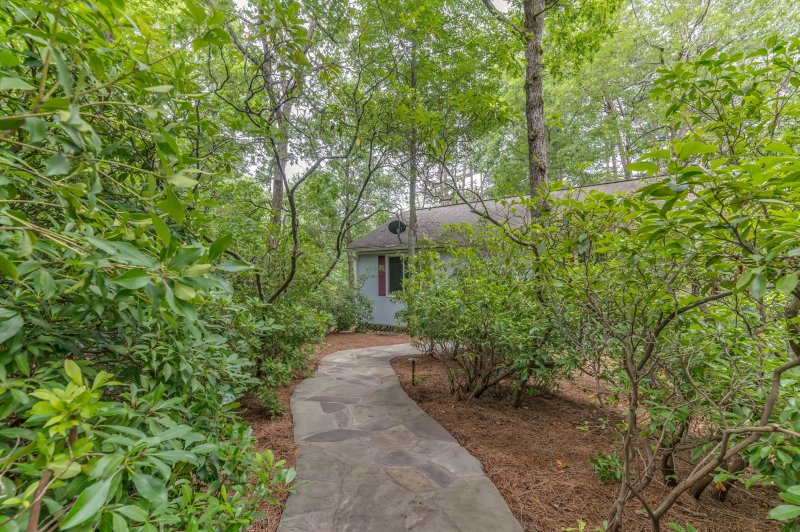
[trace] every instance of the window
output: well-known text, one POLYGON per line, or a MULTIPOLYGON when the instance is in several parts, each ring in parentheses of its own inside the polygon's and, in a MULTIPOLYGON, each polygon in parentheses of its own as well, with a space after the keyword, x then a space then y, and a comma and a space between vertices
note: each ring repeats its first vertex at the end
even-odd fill
POLYGON ((388 276, 389 284, 389 293, 392 293, 403 289, 403 282, 405 275, 405 262, 403 258, 398 256, 393 256, 388 258, 389 260, 388 276))

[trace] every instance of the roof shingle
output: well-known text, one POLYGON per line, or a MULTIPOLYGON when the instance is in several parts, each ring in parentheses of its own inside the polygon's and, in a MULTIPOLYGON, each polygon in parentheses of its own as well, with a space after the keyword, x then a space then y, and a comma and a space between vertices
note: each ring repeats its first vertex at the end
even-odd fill
MULTIPOLYGON (((436 242, 440 242, 443 235, 443 227, 449 224, 474 223, 480 219, 479 215, 473 212, 470 204, 462 203, 417 210, 417 234, 419 240, 427 239, 436 242)), ((387 250, 397 250, 406 248, 408 231, 397 235, 390 232, 387 223, 378 227, 360 239, 350 245, 347 249, 353 252, 387 250)), ((645 185, 648 181, 643 178, 601 184, 561 189, 551 193, 557 197, 562 197, 570 193, 577 197, 592 191, 599 191, 609 194, 625 194, 633 192, 645 185)), ((508 207, 495 200, 486 200, 483 204, 489 214, 495 217, 508 217, 508 207)), ((404 212, 394 219, 399 219, 408 224, 408 212, 404 212)))

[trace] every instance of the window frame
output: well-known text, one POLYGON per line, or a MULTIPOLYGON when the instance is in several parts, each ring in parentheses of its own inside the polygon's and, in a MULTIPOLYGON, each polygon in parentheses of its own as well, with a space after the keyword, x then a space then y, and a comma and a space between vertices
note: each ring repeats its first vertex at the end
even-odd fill
POLYGON ((387 256, 386 265, 386 274, 387 278, 386 285, 386 295, 388 296, 396 292, 404 290, 404 282, 406 278, 407 269, 406 268, 406 257, 402 255, 393 255, 387 256), (399 259, 401 271, 399 288, 392 289, 392 269, 393 271, 392 263, 392 259, 399 259))

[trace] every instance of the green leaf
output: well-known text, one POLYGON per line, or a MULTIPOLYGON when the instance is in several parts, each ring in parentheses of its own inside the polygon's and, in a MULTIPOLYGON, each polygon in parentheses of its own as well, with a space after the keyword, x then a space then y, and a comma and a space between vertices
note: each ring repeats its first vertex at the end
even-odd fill
POLYGON ((750 283, 754 275, 755 275, 753 271, 748 271, 738 277, 735 287, 739 291, 750 283))
POLYGON ((22 128, 30 133, 30 144, 38 144, 47 138, 48 132, 48 126, 46 121, 36 117, 27 117, 22 128))
POLYGON ((122 516, 117 513, 111 512, 112 520, 112 528, 110 528, 116 532, 127 532, 129 529, 128 525, 126 521, 122 516))
POLYGON ((169 269, 176 271, 180 271, 199 260, 205 253, 205 249, 198 247, 190 247, 182 250, 175 255, 169 264, 169 269))
POLYGON ((798 283, 798 278, 797 274, 787 274, 776 281, 775 286, 778 291, 783 294, 788 294, 792 292, 796 287, 798 283))
POLYGON ((127 271, 121 275, 112 279, 113 282, 127 289, 135 290, 140 289, 148 285, 151 281, 150 275, 145 271, 141 269, 133 269, 127 271))
POLYGON ((765 148, 768 151, 791 155, 795 152, 789 145, 779 142, 775 141, 771 141, 766 143, 765 148))
POLYGON ((167 494, 166 487, 162 481, 153 476, 138 472, 133 472, 133 481, 137 491, 143 497, 150 502, 155 504, 167 502, 167 494))
POLYGON ((15 67, 19 65, 19 58, 17 54, 10 50, 5 49, 0 51, 0 67, 15 67))
POLYGON ((171 216, 176 222, 181 223, 185 216, 186 212, 184 206, 172 190, 167 190, 165 199, 158 203, 157 207, 171 216))
POLYGON ((33 240, 32 233, 27 231, 23 231, 21 235, 19 251, 18 252, 19 257, 28 257, 32 253, 33 249, 33 240))
POLYGON ((172 85, 157 85, 159 86, 154 86, 146 88, 145 90, 149 92, 158 93, 165 93, 170 91, 175 87, 172 85))
POLYGON ((187 268, 183 273, 184 277, 199 277, 205 275, 212 269, 213 265, 208 263, 201 264, 195 264, 187 268))
POLYGON ((148 517, 148 513, 140 507, 136 505, 127 505, 116 509, 115 511, 122 515, 131 521, 142 522, 146 521, 148 517))
POLYGON ((685 143, 680 149, 679 156, 680 159, 684 160, 694 155, 701 154, 712 154, 717 152, 718 148, 717 146, 694 141, 685 143))
POLYGON ((119 262, 142 267, 151 268, 155 266, 157 262, 154 258, 143 253, 137 248, 128 242, 118 241, 111 241, 95 237, 86 237, 86 240, 99 249, 114 257, 119 262))
POLYGON ((769 511, 768 518, 771 519, 781 521, 789 521, 796 518, 800 515, 800 506, 790 505, 781 505, 769 511))
POLYGON ((51 274, 45 269, 40 269, 33 275, 32 282, 34 289, 40 294, 43 299, 48 300, 52 298, 57 291, 57 287, 51 274))
POLYGON ((45 176, 51 176, 64 175, 70 173, 71 165, 68 159, 64 154, 59 152, 50 157, 46 162, 45 176))
POLYGON ((56 62, 57 76, 58 81, 65 93, 69 98, 72 94, 72 90, 74 86, 74 81, 70 67, 61 50, 56 47, 51 47, 50 50, 56 62))
POLYGON ((767 281, 766 274, 760 273, 754 276, 749 286, 749 290, 750 294, 753 298, 757 300, 761 300, 766 290, 767 281))
POLYGON ((161 218, 161 217, 154 213, 151 213, 151 219, 156 233, 158 237, 163 243, 165 246, 169 245, 171 238, 171 234, 169 229, 165 222, 161 218))
POLYGON ((231 261, 227 261, 220 264, 216 265, 216 269, 227 272, 234 273, 243 271, 251 269, 252 265, 246 262, 238 260, 231 261))
POLYGON ((0 252, 0 272, 1 272, 14 281, 18 280, 18 274, 17 269, 14 263, 4 254, 0 252))
POLYGON ((211 245, 209 249, 209 260, 214 261, 223 254, 225 250, 229 247, 232 242, 233 238, 232 234, 228 233, 216 239, 211 245))
POLYGON ((196 295, 196 291, 189 286, 179 282, 175 280, 174 287, 174 293, 177 298, 187 301, 191 301, 196 295))
POLYGON ((21 79, 14 77, 2 77, 0 80, 0 91, 5 90, 16 90, 29 91, 36 90, 34 86, 29 84, 21 79))
POLYGON ((642 161, 634 162, 628 165, 626 168, 631 171, 641 171, 651 173, 657 172, 659 168, 658 165, 652 162, 642 161))
POLYGON ((716 54, 718 50, 716 47, 711 47, 703 53, 700 57, 700 61, 706 60, 710 58, 716 54))
POLYGON ((166 450, 152 453, 152 456, 155 456, 167 462, 172 463, 183 462, 195 464, 197 463, 197 457, 193 452, 178 450, 166 450))
POLYGON ((77 363, 72 360, 68 359, 65 362, 65 372, 75 384, 82 385, 83 383, 82 375, 81 370, 77 363))
POLYGON ((792 486, 789 492, 783 492, 779 494, 779 497, 785 501, 791 504, 800 506, 800 486, 792 486), (794 490, 799 493, 791 493, 793 487, 798 489, 794 490))
POLYGON ((24 320, 19 314, 15 314, 8 318, 0 319, 0 343, 2 343, 14 336, 24 326, 24 320))
POLYGON ((83 523, 95 517, 105 504, 112 482, 114 478, 112 477, 96 483, 83 490, 59 526, 61 530, 68 529, 83 523))
POLYGON ((14 360, 17 367, 21 372, 27 376, 30 376, 31 372, 27 353, 21 352, 14 355, 14 360))
POLYGON ((197 184, 197 180, 183 173, 177 173, 166 177, 166 180, 173 185, 179 188, 189 188, 194 186, 197 184))

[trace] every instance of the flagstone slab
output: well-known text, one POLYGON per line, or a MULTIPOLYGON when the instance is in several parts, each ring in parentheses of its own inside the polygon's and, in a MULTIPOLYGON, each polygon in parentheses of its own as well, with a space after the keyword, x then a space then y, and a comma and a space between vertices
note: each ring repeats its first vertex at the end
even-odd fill
POLYGON ((291 405, 298 448, 296 492, 287 500, 278 532, 333 531, 372 532, 479 532, 489 531, 514 532, 522 530, 494 485, 486 476, 481 466, 442 426, 420 409, 404 392, 389 361, 397 356, 418 354, 409 344, 342 351, 324 357, 315 375, 299 385, 293 394, 291 405))

